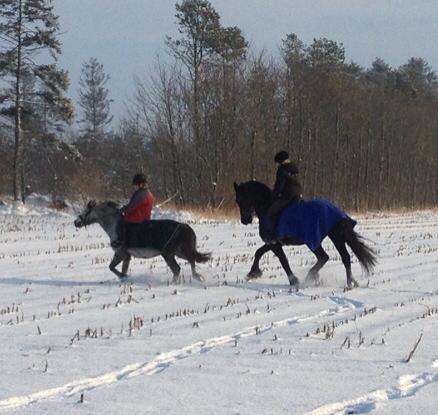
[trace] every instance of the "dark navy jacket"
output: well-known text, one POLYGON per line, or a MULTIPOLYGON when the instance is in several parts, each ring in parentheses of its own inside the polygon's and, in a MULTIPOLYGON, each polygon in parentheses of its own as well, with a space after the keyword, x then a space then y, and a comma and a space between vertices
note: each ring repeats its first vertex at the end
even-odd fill
POLYGON ((283 200, 288 200, 297 199, 301 198, 302 191, 302 187, 297 178, 298 172, 296 165, 290 162, 282 163, 278 168, 274 188, 273 194, 274 200, 282 199, 283 200))

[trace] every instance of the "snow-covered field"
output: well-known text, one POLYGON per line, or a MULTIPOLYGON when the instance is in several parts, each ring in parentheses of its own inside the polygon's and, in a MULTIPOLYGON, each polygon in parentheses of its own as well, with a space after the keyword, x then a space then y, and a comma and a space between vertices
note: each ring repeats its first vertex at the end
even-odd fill
MULTIPOLYGON (((331 260, 321 272, 322 286, 289 293, 286 277, 277 260, 268 254, 262 261, 264 278, 251 282, 245 282, 254 251, 260 245, 255 226, 246 227, 237 223, 204 223, 195 225, 200 250, 213 252, 212 262, 199 267, 206 280, 204 285, 190 280, 188 264, 182 264, 186 282, 177 286, 168 285, 172 276, 161 258, 132 261, 129 279, 122 285, 108 269, 111 253, 107 238, 97 225, 79 230, 74 229, 72 216, 37 209, 21 215, 4 208, 0 214, 0 413, 33 414, 205 414, 354 414, 358 413, 399 414, 436 414, 438 406, 438 211, 361 217, 357 230, 369 239, 379 253, 379 266, 370 278, 361 277, 360 266, 354 261, 353 272, 361 284, 360 288, 344 292, 345 278, 343 267, 330 242, 325 243, 331 260), (421 335, 421 339, 410 361, 405 361, 421 335)), ((302 280, 313 261, 313 256, 305 247, 285 248, 293 270, 302 280)))

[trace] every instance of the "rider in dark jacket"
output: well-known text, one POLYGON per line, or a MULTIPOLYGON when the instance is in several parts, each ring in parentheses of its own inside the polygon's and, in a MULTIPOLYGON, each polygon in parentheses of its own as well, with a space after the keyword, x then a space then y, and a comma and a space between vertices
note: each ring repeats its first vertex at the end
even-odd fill
POLYGON ((276 179, 273 192, 274 201, 281 200, 294 201, 298 201, 301 199, 302 187, 297 178, 298 172, 297 166, 290 161, 288 155, 289 154, 284 151, 277 153, 274 159, 279 165, 277 170, 276 179))
POLYGON ((298 170, 295 164, 290 161, 288 153, 285 151, 280 151, 275 156, 274 161, 279 164, 277 171, 273 194, 273 202, 267 213, 268 219, 265 225, 265 232, 264 239, 270 242, 275 239, 275 230, 278 217, 282 210, 287 206, 293 203, 297 203, 302 200, 302 187, 297 177, 298 173, 298 170))

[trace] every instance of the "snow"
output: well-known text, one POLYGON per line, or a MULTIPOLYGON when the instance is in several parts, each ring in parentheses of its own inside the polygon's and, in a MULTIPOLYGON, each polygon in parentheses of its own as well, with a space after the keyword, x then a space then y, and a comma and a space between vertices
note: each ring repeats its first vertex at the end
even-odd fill
MULTIPOLYGON (((129 279, 122 284, 107 268, 112 254, 107 237, 97 225, 77 230, 73 225, 75 206, 60 213, 52 210, 47 200, 36 195, 30 206, 18 209, 8 202, 0 208, 0 334, 0 413, 25 414, 139 413, 150 414, 342 414, 367 413, 390 414, 434 413, 438 403, 438 211, 361 215, 357 229, 379 253, 379 263, 373 275, 368 278, 361 276, 360 266, 354 258, 353 271, 361 286, 345 292, 345 273, 339 257, 329 241, 324 243, 331 258, 321 272, 322 286, 290 291, 278 260, 268 253, 262 260, 263 278, 250 282, 245 281, 255 250, 261 245, 255 225, 244 226, 236 222, 199 222, 192 225, 197 233, 199 250, 213 252, 212 261, 198 268, 205 278, 204 284, 190 280, 190 267, 181 260, 185 282, 176 286, 170 284, 171 274, 161 258, 132 261, 129 279), (422 333, 422 338, 410 362, 405 361, 422 333)), ((285 248, 292 268, 302 281, 315 258, 305 246, 285 248)), ((196 222, 193 216, 169 210, 156 212, 157 216, 196 222)))
MULTIPOLYGON (((53 209, 53 204, 52 197, 48 195, 43 195, 35 193, 31 193, 26 199, 26 203, 24 204, 19 201, 14 203, 10 197, 5 200, 0 199, 0 215, 13 215, 17 216, 30 215, 34 216, 47 215, 52 217, 55 216, 64 216, 71 217, 72 215, 79 214, 84 207, 78 202, 65 201, 66 208, 57 210, 53 209)), ((193 215, 186 211, 179 211, 158 207, 154 207, 153 212, 152 212, 155 219, 169 219, 187 222, 194 222, 196 219, 193 215)))

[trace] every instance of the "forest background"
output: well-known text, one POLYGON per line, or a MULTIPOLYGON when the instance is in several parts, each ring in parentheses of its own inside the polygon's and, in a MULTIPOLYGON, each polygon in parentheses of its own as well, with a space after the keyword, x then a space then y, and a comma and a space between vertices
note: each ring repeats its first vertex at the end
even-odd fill
POLYGON ((30 192, 50 194, 55 204, 62 205, 63 199, 92 198, 122 199, 129 195, 131 175, 139 170, 148 174, 151 190, 161 199, 170 199, 180 207, 225 208, 234 205, 233 181, 259 180, 271 185, 275 174, 273 156, 277 150, 286 149, 298 165, 305 198, 321 196, 335 201, 346 209, 365 210, 432 207, 438 205, 438 77, 426 60, 414 57, 395 69, 378 57, 366 69, 347 59, 344 46, 335 40, 316 38, 307 45, 293 32, 279 40, 280 56, 252 51, 240 28, 224 26, 218 13, 207 0, 186 0, 177 4, 175 19, 179 34, 164 40, 169 59, 157 60, 155 73, 148 79, 135 77, 135 89, 119 122, 115 123, 111 114, 111 92, 107 86, 109 76, 100 62, 94 57, 83 63, 77 108, 69 97, 69 73, 56 63, 62 47, 58 37, 62 29, 50 0, 0 0, 0 194, 13 194, 15 199, 23 201, 30 192), (70 128, 75 120, 79 128, 70 128))

